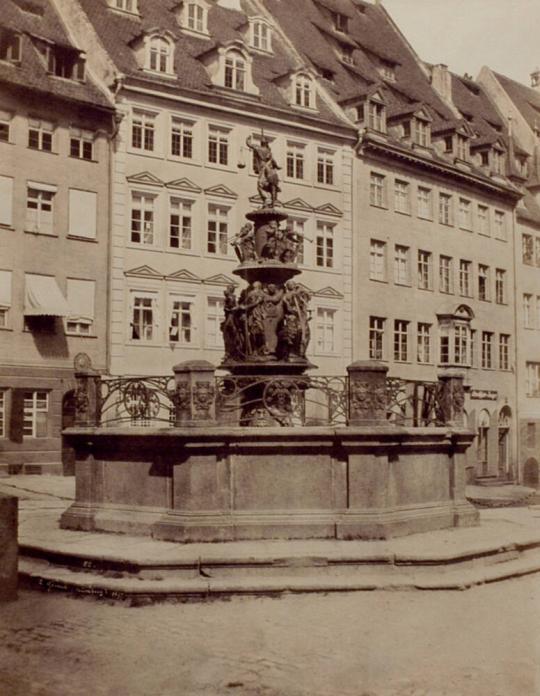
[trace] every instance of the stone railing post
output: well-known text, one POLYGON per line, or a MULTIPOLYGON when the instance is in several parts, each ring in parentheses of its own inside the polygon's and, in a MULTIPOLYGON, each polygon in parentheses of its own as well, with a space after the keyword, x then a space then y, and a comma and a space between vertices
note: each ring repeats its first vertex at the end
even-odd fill
POLYGON ((386 379, 388 367, 375 361, 358 361, 346 367, 349 377, 348 402, 348 425, 387 425, 387 415, 388 401, 386 379))
POLYGON ((188 361, 173 367, 176 382, 175 403, 176 412, 175 423, 176 427, 200 427, 216 425, 216 401, 215 368, 212 364, 206 361, 188 361))
POLYGON ((447 371, 439 374, 438 378, 439 384, 439 391, 438 408, 441 419, 445 425, 456 427, 463 427, 464 423, 464 373, 447 371))
POLYGON ((99 373, 91 368, 77 370, 75 373, 76 386, 75 395, 75 426, 80 427, 99 427, 101 418, 101 377, 99 373))

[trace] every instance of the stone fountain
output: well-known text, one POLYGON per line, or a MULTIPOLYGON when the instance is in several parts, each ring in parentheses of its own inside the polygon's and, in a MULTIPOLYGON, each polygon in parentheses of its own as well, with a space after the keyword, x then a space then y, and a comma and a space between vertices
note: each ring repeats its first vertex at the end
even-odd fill
POLYGON ((253 145, 261 207, 247 215, 248 221, 232 241, 240 263, 234 273, 248 284, 237 295, 234 284, 225 290, 223 333, 226 353, 220 367, 228 376, 216 377, 214 365, 200 360, 175 366, 174 377, 102 379, 82 360, 77 366, 76 426, 63 433, 76 454, 76 502, 62 515, 62 527, 145 535, 172 541, 191 542, 251 539, 377 539, 436 529, 477 524, 479 514, 465 499, 465 453, 475 436, 463 427, 463 375, 442 373, 438 383, 423 386, 424 401, 414 398, 413 428, 402 420, 387 420, 392 408, 386 365, 361 361, 348 367, 348 377, 326 378, 306 374, 313 366, 306 357, 310 336, 309 295, 298 281, 297 252, 303 239, 288 226, 286 213, 278 207, 279 169, 264 137, 259 147, 253 145), (307 394, 318 388, 326 399, 327 418, 306 419, 307 394))

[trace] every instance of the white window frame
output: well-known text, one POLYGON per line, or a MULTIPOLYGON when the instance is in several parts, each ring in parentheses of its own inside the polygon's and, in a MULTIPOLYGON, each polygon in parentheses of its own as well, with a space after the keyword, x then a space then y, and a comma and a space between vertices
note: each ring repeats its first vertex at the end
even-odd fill
POLYGON ((523 293, 522 300, 523 322, 524 328, 533 328, 532 315, 532 305, 533 295, 529 293, 523 293))
POLYGON ((482 301, 491 301, 490 275, 490 267, 484 264, 478 264, 478 299, 482 301))
POLYGON ((417 322, 417 362, 421 364, 430 364, 432 361, 431 357, 432 325, 425 322, 417 322))
POLYGON ((459 294, 463 297, 472 297, 472 262, 465 259, 460 259, 459 264, 459 294))
POLYGON ((0 276, 3 276, 6 281, 7 290, 6 294, 0 297, 0 329, 8 329, 10 326, 10 312, 12 304, 13 284, 13 272, 7 269, 5 270, 1 269, 0 272, 0 276))
POLYGON ((540 398, 540 362, 535 362, 529 361, 526 363, 527 377, 527 384, 526 389, 527 397, 532 398, 540 398))
POLYGON ((153 153, 156 151, 156 131, 157 113, 137 108, 133 108, 131 115, 130 147, 134 152, 153 153))
POLYGON ((452 226, 453 222, 453 217, 452 204, 453 202, 452 195, 444 192, 439 192, 439 224, 447 226, 452 226))
POLYGON ((370 172, 370 190, 369 197, 370 205, 376 207, 383 208, 387 208, 386 199, 386 176, 377 172, 370 172))
POLYGON ((394 247, 394 283, 397 285, 410 285, 410 247, 396 244, 394 247))
POLYGON ((453 294, 454 290, 454 283, 453 258, 446 255, 439 255, 439 292, 446 294, 453 294))
POLYGON ((386 324, 386 317, 370 316, 369 319, 369 360, 385 360, 386 356, 385 336, 386 324))
POLYGON ((318 185, 329 186, 336 186, 336 180, 335 150, 318 146, 317 153, 317 175, 316 179, 318 185))
POLYGON ((286 178, 295 181, 304 181, 306 178, 306 145, 303 143, 287 141, 286 162, 286 178))
POLYGON ((155 292, 130 288, 129 291, 129 312, 128 335, 129 344, 140 345, 156 344, 159 339, 158 331, 159 325, 159 295, 157 291, 155 292), (140 320, 139 325, 144 329, 150 327, 150 337, 148 337, 148 333, 145 329, 139 337, 134 337, 134 329, 138 325, 135 321, 136 311, 141 312, 141 319, 144 318, 144 312, 151 311, 151 323, 144 323, 140 320), (151 301, 148 305, 136 306, 137 300, 151 301))
POLYGON ((507 286, 507 274, 505 269, 496 268, 495 273, 495 303, 501 305, 506 304, 507 286))
POLYGON ((12 114, 6 111, 0 110, 0 142, 8 143, 12 141, 10 139, 11 133, 11 124, 13 116, 12 114))
POLYGON ((138 4, 137 0, 108 0, 111 8, 119 11, 137 15, 138 13, 138 4))
POLYGON ((157 195, 146 191, 136 190, 131 190, 129 226, 129 244, 139 247, 155 247, 157 244, 157 238, 156 231, 159 227, 156 223, 157 195), (139 235, 141 239, 135 240, 134 235, 139 235), (136 211, 140 211, 138 218, 134 215, 136 211), (137 222, 140 229, 135 229, 137 222), (151 214, 147 220, 147 212, 151 214), (136 205, 137 199, 140 202, 136 205))
POLYGON ((49 392, 45 390, 30 390, 24 393, 23 416, 23 439, 44 439, 48 437, 48 429, 49 425, 48 421, 49 405, 50 401, 49 396, 49 392), (39 414, 45 414, 44 420, 39 418, 39 414), (27 404, 30 400, 30 405, 27 404))
POLYGON ((220 167, 229 167, 231 144, 231 128, 212 124, 208 125, 207 154, 207 161, 211 166, 220 167))
POLYGON ((174 49, 174 43, 167 37, 155 34, 146 37, 145 46, 145 69, 153 73, 169 75, 173 75, 174 49))
POLYGON ((399 319, 394 319, 393 346, 393 356, 395 362, 409 362, 410 358, 409 333, 410 321, 399 319))
POLYGON ((231 218, 230 220, 231 207, 218 202, 208 202, 207 209, 206 242, 205 255, 211 257, 225 257, 229 256, 229 238, 231 226, 231 218), (216 246, 214 251, 209 250, 211 245, 216 246))
POLYGON ((499 334, 499 369, 503 371, 508 371, 510 368, 510 340, 511 338, 509 334, 499 334))
POLYGON ((53 152, 54 136, 55 127, 53 123, 42 119, 29 118, 28 123, 28 147, 34 149, 46 152, 53 152), (37 144, 31 144, 32 133, 37 140, 37 144))
POLYGON ((369 269, 369 276, 370 280, 386 282, 387 280, 387 243, 376 239, 370 239, 370 246, 369 269))
POLYGON ((504 211, 498 210, 494 210, 494 217, 493 221, 494 227, 494 235, 496 239, 503 241, 507 241, 507 228, 506 215, 504 211))
POLYGON ((249 67, 248 62, 242 52, 236 49, 230 49, 224 53, 223 59, 224 61, 224 87, 237 91, 243 92, 247 92, 247 87, 248 71, 249 67))
POLYGON ((195 133, 194 131, 196 124, 194 120, 180 116, 172 115, 171 119, 170 136, 170 157, 193 161, 194 157, 195 133), (177 145, 178 152, 175 151, 177 145))
POLYGON ((168 247, 171 250, 180 252, 189 251, 193 251, 193 246, 194 240, 193 236, 194 228, 194 210, 195 200, 177 196, 169 196, 169 212, 168 247), (173 236, 173 229, 178 232, 175 236, 178 240, 178 245, 172 244, 173 236), (173 217, 179 219, 173 223, 173 217))
POLYGON ((292 231, 297 235, 299 240, 296 250, 296 263, 303 266, 308 265, 306 259, 307 255, 306 253, 307 249, 304 240, 308 219, 296 216, 289 216, 288 221, 292 228, 292 231))
POLYGON ((338 353, 338 310, 336 307, 327 305, 320 305, 315 308, 316 328, 315 352, 319 355, 334 355, 338 353))
POLYGON ((458 208, 459 228, 468 231, 472 231, 472 201, 463 197, 459 197, 458 208))
POLYGON ((167 322, 167 337, 170 344, 186 347, 196 347, 197 343, 196 338, 196 296, 183 293, 174 293, 170 292, 168 296, 167 309, 168 307, 167 322), (183 319, 188 316, 188 321, 185 325, 183 319), (180 307, 176 308, 177 303, 180 307), (176 325, 172 322, 176 321, 176 325))
POLYGON ((400 213, 409 215, 411 211, 410 200, 410 183, 401 179, 394 179, 394 211, 400 213))
POLYGON ((35 182, 27 181, 26 202, 25 231, 50 236, 57 236, 54 231, 54 201, 56 193, 56 187, 42 184, 35 182), (31 216, 36 220, 30 220, 29 213, 30 209, 37 211, 31 216), (32 206, 28 205, 32 202, 32 206))
POLYGON ((71 127, 70 130, 70 157, 81 159, 87 161, 94 161, 94 141, 95 137, 92 131, 71 127))
POLYGON ((336 269, 336 251, 335 224, 322 220, 318 220, 316 224, 315 257, 315 266, 319 269, 336 269))
POLYGON ((223 296, 218 296, 210 295, 206 297, 205 326, 205 344, 207 348, 224 350, 223 338, 221 330, 221 324, 224 319, 224 301, 223 296), (212 310, 211 303, 215 303, 215 306, 212 310), (215 335, 215 340, 210 339, 215 335))
POLYGON ((186 3, 184 24, 184 28, 197 34, 208 34, 208 29, 207 22, 208 12, 206 6, 201 3, 192 1, 186 3))
POLYGON ((260 18, 254 18, 250 20, 251 28, 251 38, 250 45, 255 49, 267 53, 272 53, 272 29, 269 23, 260 18))
POLYGON ((70 287, 70 282, 87 283, 87 287, 92 289, 92 309, 91 316, 82 316, 78 314, 71 314, 65 318, 65 331, 67 335, 91 336, 93 332, 95 317, 95 303, 96 281, 94 280, 67 278, 66 291, 68 304, 71 310, 69 289, 70 287))
POLYGON ((417 284, 419 289, 424 290, 433 290, 433 253, 422 249, 418 249, 417 258, 418 283, 417 284))
POLYGON ((486 236, 491 236, 490 227, 490 210, 488 206, 479 204, 477 206, 477 212, 478 234, 486 236))
POLYGON ((417 193, 417 214, 419 218, 427 220, 433 220, 433 193, 431 188, 422 186, 418 186, 417 193))
POLYGON ((489 331, 482 331, 481 344, 481 365, 482 369, 494 369, 493 352, 493 341, 494 333, 489 331))
POLYGON ((314 110, 315 92, 313 80, 307 74, 299 74, 294 77, 293 82, 293 105, 305 109, 314 110))

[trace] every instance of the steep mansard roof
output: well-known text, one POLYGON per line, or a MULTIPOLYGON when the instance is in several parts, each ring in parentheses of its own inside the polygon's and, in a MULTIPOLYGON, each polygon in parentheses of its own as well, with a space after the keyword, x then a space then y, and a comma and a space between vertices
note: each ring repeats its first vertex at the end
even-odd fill
POLYGON ((11 64, 0 60, 0 82, 12 87, 28 88, 37 93, 52 94, 69 100, 105 107, 112 106, 106 96, 88 78, 83 82, 56 77, 48 73, 43 59, 37 50, 36 43, 38 39, 47 41, 62 47, 77 49, 70 40, 63 25, 50 0, 1 0, 0 29, 10 30, 21 35, 22 51, 20 64, 11 64))
MULTIPOLYGON (((200 57, 214 49, 233 41, 246 41, 249 17, 261 16, 260 8, 250 0, 241 0, 243 13, 211 3, 208 15, 209 38, 199 37, 182 30, 177 18, 179 0, 138 0, 138 15, 120 13, 110 9, 106 0, 80 0, 80 3, 117 68, 129 78, 145 80, 171 88, 198 91, 213 99, 236 98, 233 93, 227 93, 213 85, 200 57), (173 79, 143 71, 137 62, 133 45, 146 34, 156 30, 167 32, 174 38, 175 46, 174 71, 177 76, 173 79)), ((289 101, 275 83, 279 78, 283 78, 301 67, 290 49, 275 31, 272 40, 273 54, 268 54, 252 51, 253 65, 253 80, 260 92, 257 98, 242 93, 242 97, 253 103, 290 111, 289 101)), ((302 118, 311 118, 345 126, 346 120, 338 116, 322 99, 318 97, 316 114, 301 113, 302 118)))
POLYGON ((494 75, 529 125, 531 129, 540 128, 540 91, 526 86, 507 77, 498 73, 494 73, 494 75))

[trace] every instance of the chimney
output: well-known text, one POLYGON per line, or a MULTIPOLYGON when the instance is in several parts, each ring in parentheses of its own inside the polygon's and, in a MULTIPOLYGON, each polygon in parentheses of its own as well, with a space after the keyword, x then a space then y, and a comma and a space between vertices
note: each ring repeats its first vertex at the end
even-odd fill
POLYGON ((446 103, 452 104, 452 84, 451 75, 446 65, 442 64, 438 64, 433 66, 432 67, 431 78, 432 86, 446 103))
POLYGON ((239 12, 243 12, 241 5, 241 0, 217 0, 217 5, 227 9, 234 10, 239 12))
POLYGON ((531 87, 535 89, 540 91, 540 68, 537 67, 530 75, 531 79, 531 87))

